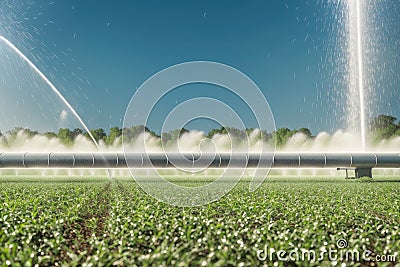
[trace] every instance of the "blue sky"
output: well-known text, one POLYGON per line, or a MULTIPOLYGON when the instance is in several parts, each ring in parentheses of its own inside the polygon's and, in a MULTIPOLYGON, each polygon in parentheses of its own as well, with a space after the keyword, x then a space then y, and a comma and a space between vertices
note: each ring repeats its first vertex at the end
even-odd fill
MULTIPOLYGON (((109 1, 101 0, 69 1, 59 0, 30 2, 7 0, 8 7, 2 4, 0 30, 36 63, 49 77, 76 109, 90 128, 120 126, 129 101, 137 88, 152 75, 171 65, 194 60, 207 60, 223 63, 238 69, 250 77, 260 88, 271 106, 277 127, 287 127, 291 128, 308 127, 315 133, 324 130, 331 132, 343 127, 343 92, 345 88, 338 86, 333 91, 332 80, 342 81, 344 77, 335 77, 328 61, 332 37, 330 27, 336 14, 333 6, 324 4, 319 1, 287 0, 255 1, 109 1)), ((386 81, 382 81, 380 90, 385 90, 385 95, 381 96, 375 112, 384 112, 400 116, 398 69, 392 69, 386 81)), ((193 85, 164 101, 165 105, 160 107, 160 114, 166 112, 175 104, 191 97, 212 95, 216 89, 206 85, 193 85)), ((395 30, 396 22, 388 26, 390 50, 395 57, 388 58, 390 66, 396 66, 399 52, 399 31, 395 30)), ((236 101, 222 93, 217 93, 216 97, 224 101, 236 101)), ((208 130, 212 125, 199 122, 198 127, 208 130)), ((158 131, 160 121, 156 121, 150 127, 158 131)), ((243 109, 244 117, 248 116, 245 109, 237 104, 238 110, 243 109)))

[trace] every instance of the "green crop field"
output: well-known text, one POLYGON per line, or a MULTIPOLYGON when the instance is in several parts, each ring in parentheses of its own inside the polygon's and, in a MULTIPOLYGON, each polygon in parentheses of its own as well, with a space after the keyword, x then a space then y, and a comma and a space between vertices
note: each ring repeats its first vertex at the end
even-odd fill
MULTIPOLYGON (((243 181, 232 191, 217 202, 205 206, 190 208, 180 208, 161 203, 146 194, 131 179, 73 178, 62 178, 2 177, 0 185, 0 266, 172 266, 258 266, 317 265, 322 266, 341 265, 393 266, 399 263, 400 239, 400 178, 376 178, 372 181, 364 180, 346 180, 339 178, 270 178, 255 192, 248 192, 249 181, 243 181)), ((179 181, 187 184, 191 181, 179 181)))

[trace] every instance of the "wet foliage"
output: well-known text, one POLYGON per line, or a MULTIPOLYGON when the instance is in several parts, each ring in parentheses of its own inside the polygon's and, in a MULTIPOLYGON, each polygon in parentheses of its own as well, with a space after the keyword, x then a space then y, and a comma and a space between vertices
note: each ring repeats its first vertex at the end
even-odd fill
MULTIPOLYGON (((219 201, 205 206, 190 208, 173 207, 160 202, 145 194, 131 179, 71 178, 1 178, 0 191, 0 200, 3 204, 0 208, 0 266, 8 266, 172 266, 251 266, 320 265, 327 266, 345 264, 349 266, 354 264, 353 260, 331 261, 328 257, 314 262, 308 261, 285 262, 276 258, 260 260, 257 251, 267 248, 275 250, 298 251, 302 249, 320 251, 331 249, 339 250, 337 241, 343 239, 348 243, 345 249, 361 251, 368 250, 374 255, 393 254, 399 261, 400 241, 400 186, 399 179, 375 179, 367 183, 355 180, 312 178, 271 178, 259 189, 252 193, 248 191, 249 182, 244 181, 219 201)), ((191 181, 176 179, 176 183, 187 184, 191 181)), ((362 261, 357 264, 371 265, 375 263, 362 261)), ((378 265, 395 265, 392 261, 378 265)))

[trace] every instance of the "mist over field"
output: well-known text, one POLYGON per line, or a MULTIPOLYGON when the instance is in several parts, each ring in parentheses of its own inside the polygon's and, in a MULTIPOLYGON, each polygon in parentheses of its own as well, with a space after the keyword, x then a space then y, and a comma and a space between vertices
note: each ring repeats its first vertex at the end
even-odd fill
MULTIPOLYGON (((260 131, 256 129, 249 132, 248 138, 239 138, 233 135, 216 133, 210 139, 203 131, 188 131, 173 139, 165 141, 163 136, 159 137, 147 132, 139 134, 134 138, 125 142, 125 151, 134 152, 156 152, 169 151, 198 153, 203 152, 235 152, 246 151, 250 152, 273 151, 275 146, 273 137, 267 140, 260 138, 260 131)), ((9 133, 0 136, 0 152, 98 152, 98 149, 92 140, 86 136, 82 134, 77 135, 72 141, 68 143, 56 136, 50 137, 45 134, 31 134, 22 128, 19 132, 9 133)), ((333 134, 325 132, 321 132, 316 135, 311 137, 301 132, 296 133, 289 137, 282 143, 277 145, 275 151, 282 152, 355 152, 360 151, 360 139, 358 135, 339 130, 333 134)), ((389 139, 384 139, 369 145, 367 151, 392 152, 397 152, 400 148, 400 136, 396 136, 389 139)), ((98 139, 98 144, 102 152, 118 152, 123 151, 122 136, 118 136, 111 143, 103 139, 98 139)))

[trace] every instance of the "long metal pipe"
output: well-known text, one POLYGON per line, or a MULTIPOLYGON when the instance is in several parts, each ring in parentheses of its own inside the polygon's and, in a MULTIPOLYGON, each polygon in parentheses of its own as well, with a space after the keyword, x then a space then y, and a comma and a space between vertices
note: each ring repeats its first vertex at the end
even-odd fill
POLYGON ((240 167, 254 168, 258 167, 287 168, 350 168, 361 169, 384 168, 400 168, 400 153, 290 153, 260 154, 252 153, 226 154, 222 153, 212 154, 196 154, 188 153, 184 154, 172 153, 165 154, 161 153, 153 153, 149 154, 139 153, 30 153, 32 152, 22 153, 5 152, 0 154, 0 168, 16 169, 22 168, 112 168, 152 168, 173 168, 178 165, 181 168, 202 168, 206 167, 213 168, 240 167))

